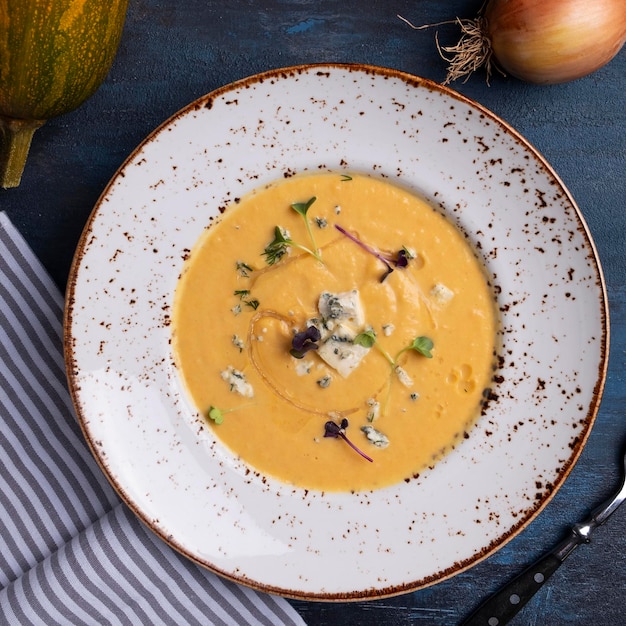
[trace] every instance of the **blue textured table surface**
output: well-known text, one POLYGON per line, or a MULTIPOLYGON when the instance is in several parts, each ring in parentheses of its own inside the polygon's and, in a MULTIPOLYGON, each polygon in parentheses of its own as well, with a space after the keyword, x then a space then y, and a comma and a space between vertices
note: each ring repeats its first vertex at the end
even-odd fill
MULTIPOLYGON (((211 90, 260 71, 289 65, 317 62, 358 62, 392 67, 438 81, 445 79, 445 65, 436 51, 433 31, 414 31, 397 17, 399 13, 418 25, 474 15, 483 1, 375 0, 371 2, 322 0, 231 0, 227 3, 204 0, 131 0, 121 47, 109 76, 98 92, 77 111, 48 122, 36 135, 22 183, 14 190, 0 190, 0 209, 8 213, 60 287, 64 289, 73 252, 85 222, 98 197, 123 160, 149 132, 184 105, 211 90)), ((626 266, 624 237, 626 230, 626 48, 609 65, 590 76, 568 84, 541 88, 496 75, 488 87, 481 73, 454 88, 492 110, 519 131, 547 158, 574 196, 590 228, 605 272, 611 312, 611 353, 607 383, 599 415, 581 459, 555 497, 528 528, 491 557, 452 579, 410 594, 377 601, 326 604, 297 601, 293 604, 310 624, 458 624, 483 599, 555 543, 617 486, 620 457, 625 445, 626 266)), ((591 545, 578 548, 513 624, 624 624, 626 615, 626 507, 597 532, 591 545)), ((443 45, 454 43, 459 30, 451 24, 438 29, 443 45)))

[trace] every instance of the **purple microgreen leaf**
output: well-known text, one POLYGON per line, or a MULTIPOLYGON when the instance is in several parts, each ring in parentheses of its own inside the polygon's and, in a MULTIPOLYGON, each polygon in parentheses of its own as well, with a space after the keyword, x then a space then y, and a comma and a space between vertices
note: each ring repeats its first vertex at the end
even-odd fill
POLYGON ((332 421, 328 421, 325 423, 324 430, 325 430, 324 435, 325 438, 329 437, 338 438, 341 432, 341 427, 332 421))
POLYGON ((406 249, 404 248, 398 251, 397 258, 395 262, 396 267, 403 268, 408 266, 409 256, 406 249))
POLYGON ((295 334, 292 340, 292 347, 289 353, 294 357, 299 359, 303 358, 308 351, 318 349, 317 341, 321 340, 321 334, 318 328, 314 326, 310 326, 304 331, 302 331, 295 334))
POLYGON ((316 326, 311 325, 304 331, 299 332, 294 335, 292 342, 292 346, 296 349, 302 349, 305 344, 310 341, 315 342, 319 341, 321 338, 321 334, 319 330, 316 326))
POLYGON ((374 256, 382 262, 387 267, 379 282, 384 282, 388 275, 393 272, 394 267, 405 268, 408 264, 408 260, 414 257, 405 246, 400 250, 395 257, 385 255, 362 241, 357 237, 339 225, 335 224, 336 229, 355 243, 374 256))
POLYGON ((309 351, 318 349, 318 345, 314 343, 306 343, 302 349, 298 350, 292 347, 289 352, 291 356, 297 359, 303 359, 309 351))
POLYGON ((307 343, 312 342, 319 341, 322 337, 322 336, 317 326, 308 326, 307 329, 295 334, 291 342, 292 347, 298 350, 302 350, 307 343))
POLYGON ((337 425, 333 420, 325 422, 324 431, 325 429, 324 437, 341 438, 355 451, 361 456, 369 462, 373 462, 373 459, 362 451, 349 440, 345 433, 345 431, 349 424, 348 419, 343 418, 340 425, 337 425))
POLYGON ((404 245, 397 253, 396 257, 393 261, 394 265, 399 268, 403 268, 408 266, 410 260, 415 259, 415 253, 410 250, 404 245))

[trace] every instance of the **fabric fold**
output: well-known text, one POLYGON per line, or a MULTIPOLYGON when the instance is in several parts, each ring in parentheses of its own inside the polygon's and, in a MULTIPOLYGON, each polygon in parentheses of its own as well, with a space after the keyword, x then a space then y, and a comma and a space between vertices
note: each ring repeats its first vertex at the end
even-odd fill
POLYGON ((109 512, 14 581, 0 592, 0 613, 7 624, 49 625, 54 624, 90 625, 113 624, 126 625, 149 624, 210 624, 214 625, 253 624, 268 626, 299 623, 299 618, 294 619, 293 610, 283 599, 255 592, 225 580, 192 564, 160 540, 139 521, 125 505, 120 503, 109 512))
POLYGON ((4 213, 0 213, 0 427, 0 623, 24 625, 49 624, 261 624, 265 625, 305 623, 285 599, 257 592, 224 579, 186 559, 149 531, 117 496, 88 449, 75 417, 65 377, 62 328, 63 298, 37 258, 4 213))

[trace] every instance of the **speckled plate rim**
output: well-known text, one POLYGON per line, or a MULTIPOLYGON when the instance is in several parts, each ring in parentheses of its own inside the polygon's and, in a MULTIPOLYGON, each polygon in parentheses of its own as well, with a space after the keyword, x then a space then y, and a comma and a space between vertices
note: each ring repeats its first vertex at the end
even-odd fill
POLYGON ((579 208, 551 166, 521 135, 485 107, 439 84, 391 69, 351 64, 319 64, 272 70, 223 87, 191 103, 157 128, 125 161, 102 194, 82 234, 71 270, 65 308, 65 356, 71 393, 83 433, 98 463, 123 500, 158 536, 190 559, 232 580, 262 590, 300 599, 343 600, 378 598, 414 590, 458 574, 500 548, 538 515, 566 478, 584 448, 599 406, 608 365, 609 321, 606 288, 595 246, 579 208), (396 488, 365 494, 309 494, 252 472, 209 437, 198 444, 192 425, 199 422, 177 382, 167 340, 172 288, 194 238, 226 205, 264 182, 297 172, 322 169, 363 171, 389 178, 423 194, 459 225, 479 251, 492 275, 503 319, 503 351, 489 411, 456 449, 428 473, 396 488), (207 201, 190 192, 207 184, 193 165, 177 163, 171 150, 164 164, 154 155, 174 137, 186 123, 202 129, 206 119, 217 125, 232 123, 221 148, 232 141, 253 152, 264 149, 276 163, 233 164, 207 158, 211 171, 227 185, 207 201), (209 456, 217 469, 202 477, 216 501, 199 506, 208 515, 190 527, 188 502, 179 488, 165 488, 164 500, 151 499, 137 463, 148 462, 153 450, 166 456, 149 469, 177 458, 168 480, 190 480, 181 491, 191 491, 190 470, 200 471, 209 456), (169 173, 188 170, 164 204, 190 193, 195 217, 182 216, 174 231, 183 230, 189 221, 198 222, 166 251, 155 223, 166 214, 157 207, 159 190, 167 186, 169 173), (353 115, 387 118, 406 124, 403 138, 337 113, 343 105, 322 103, 320 93, 285 97, 285 88, 319 86, 328 81, 344 85, 337 101, 353 107, 353 115), (533 294, 516 290, 522 264, 546 253, 555 269, 554 287, 565 285, 562 299, 543 292, 538 305, 533 294), (537 370, 527 351, 514 349, 509 335, 531 333, 522 320, 539 306, 551 323, 538 322, 536 341, 545 329, 549 355, 537 370), (333 125, 333 144, 316 151, 289 147, 293 133, 303 132, 314 143, 309 131, 293 131, 284 115, 301 115, 308 124, 333 125), (443 185, 446 169, 436 155, 452 170, 469 142, 476 152, 475 171, 450 176, 446 194, 429 186, 433 177, 443 185), (495 206, 480 209, 485 215, 473 216, 478 205, 490 204, 494 190, 524 207, 526 218, 499 217, 495 206), (131 408, 161 407, 161 395, 174 396, 159 423, 146 425, 131 408), (456 479, 447 480, 469 467, 474 476, 497 484, 496 498, 456 479), (578 351, 568 349, 561 323, 568 329, 590 330, 594 337, 578 351), (424 530, 418 541, 395 542, 389 535, 398 532, 398 523, 384 522, 389 510, 400 518, 406 535, 424 530), (425 163, 417 156, 403 159, 397 149, 424 142, 433 152, 425 163), (130 207, 119 199, 138 190, 145 196, 141 215, 125 218, 130 207), (133 333, 95 340, 106 324, 132 327, 133 333), (235 125, 228 110, 251 103, 252 116, 235 125), (141 300, 149 280, 165 284, 142 310, 141 300), (428 140, 425 119, 434 114, 441 124, 439 137, 428 140), (554 381, 553 365, 574 359, 562 384, 554 381), (141 264, 156 258, 170 269, 146 276, 141 264), (255 110, 255 89, 262 93, 262 107, 274 106, 272 122, 255 110), (127 273, 129 287, 112 295, 111 284, 127 273), (517 456, 512 459, 495 444, 513 440, 517 456), (432 512, 412 501, 430 497, 442 511, 432 512), (506 491, 513 475, 528 473, 521 487, 506 491), (447 486, 457 502, 451 510, 439 495, 447 486), (522 421, 517 414, 526 394, 533 398, 522 421), (154 373, 154 357, 171 376, 166 380, 154 373), (529 428, 545 432, 538 452, 529 428), (375 520, 374 527, 356 519, 366 510, 375 520), (199 546, 207 521, 214 536, 199 546), (257 140, 251 140, 245 124, 257 124, 257 140), (342 544, 338 549, 334 533, 343 523, 342 544), (311 538, 313 521, 321 526, 320 538, 311 538), (561 415, 549 415, 557 394, 561 415), (139 300, 139 313, 130 316, 128 306, 139 300), (367 129, 375 139, 363 145, 363 131, 367 129), (341 153, 363 147, 365 156, 341 153), (458 526, 450 521, 450 511, 462 518, 458 526), (229 509, 223 521, 214 509, 229 509), (483 190, 472 189, 474 179, 480 180, 483 190), (518 246, 517 261, 506 260, 518 246), (509 240, 504 248, 494 233, 509 240), (248 537, 236 530, 241 520, 248 537), (419 167, 433 170, 418 176, 419 167), (280 92, 278 105, 270 98, 280 92), (137 372, 130 359, 139 359, 137 372), (321 565, 324 576, 314 574, 321 565))

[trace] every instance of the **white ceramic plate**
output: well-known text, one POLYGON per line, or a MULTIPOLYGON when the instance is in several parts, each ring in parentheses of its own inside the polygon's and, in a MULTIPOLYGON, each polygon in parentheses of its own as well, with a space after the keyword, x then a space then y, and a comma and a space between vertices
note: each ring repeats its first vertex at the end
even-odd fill
POLYGON ((164 540, 193 560, 240 583, 291 597, 325 599, 373 598, 412 590, 458 573, 500 547, 537 515, 569 473, 589 434, 600 400, 608 357, 607 301, 600 265, 586 225, 573 200, 550 166, 523 138, 489 111, 448 89, 410 75, 376 67, 317 65, 273 71, 227 86, 192 103, 149 136, 117 173, 95 208, 78 247, 69 287, 66 315, 67 361, 71 389, 84 434, 108 478, 137 515, 164 540), (293 173, 328 169, 363 172, 390 179, 430 199, 463 230, 482 255, 493 280, 502 317, 500 365, 488 410, 457 449, 417 479, 375 492, 336 494, 306 492, 250 471, 206 431, 199 433, 200 418, 185 398, 171 352, 169 323, 173 295, 185 258, 205 227, 231 202, 260 185, 293 173))

